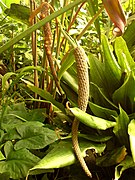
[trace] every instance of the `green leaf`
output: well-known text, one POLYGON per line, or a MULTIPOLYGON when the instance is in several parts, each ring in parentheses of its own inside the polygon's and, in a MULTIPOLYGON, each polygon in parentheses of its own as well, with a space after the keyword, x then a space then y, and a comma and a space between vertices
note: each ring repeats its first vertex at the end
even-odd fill
POLYGON ((113 117, 116 117, 118 115, 116 111, 114 110, 113 110, 106 108, 103 107, 95 104, 91 102, 89 102, 89 104, 90 108, 94 115, 102 118, 111 120, 115 118, 113 117))
POLYGON ((117 148, 114 149, 108 152, 104 155, 102 157, 98 157, 97 160, 97 164, 98 166, 102 166, 106 167, 114 165, 119 163, 124 160, 127 154, 126 149, 124 146, 123 147, 117 148))
POLYGON ((12 75, 14 75, 16 74, 12 72, 8 72, 3 76, 2 81, 2 90, 4 94, 7 89, 7 85, 6 87, 7 81, 12 75))
POLYGON ((118 139, 120 144, 123 145, 127 146, 125 147, 129 149, 129 145, 128 130, 128 125, 130 121, 130 120, 126 112, 120 107, 119 106, 120 112, 119 116, 115 117, 116 122, 116 126, 115 124, 113 131, 115 135, 116 135, 118 139))
POLYGON ((126 156, 124 160, 119 164, 115 167, 115 180, 118 180, 121 176, 124 171, 130 168, 135 167, 135 165, 132 158, 130 156, 126 156))
POLYGON ((28 89, 29 88, 34 92, 41 96, 43 98, 47 100, 47 101, 51 103, 62 111, 65 112, 65 109, 63 105, 55 100, 51 94, 45 90, 42 89, 34 86, 28 85, 28 89))
POLYGON ((128 74, 127 73, 127 77, 123 85, 118 89, 114 92, 113 97, 113 102, 116 104, 120 104, 124 110, 130 114, 134 112, 135 110, 135 90, 134 92, 135 86, 135 69, 133 70, 128 74))
POLYGON ((64 60, 64 61, 61 66, 58 73, 58 78, 61 79, 61 76, 62 78, 64 72, 69 68, 70 68, 70 66, 74 63, 75 59, 74 60, 73 50, 71 50, 67 55, 65 59, 64 60))
POLYGON ((74 92, 76 92, 77 94, 78 90, 77 78, 76 78, 70 73, 66 71, 65 71, 62 77, 62 81, 65 81, 72 90, 73 88, 74 92))
MULTIPOLYGON (((31 24, 29 22, 30 12, 30 8, 27 7, 22 5, 18 4, 15 4, 16 2, 14 0, 14 4, 13 1, 12 2, 10 9, 7 9, 3 12, 12 18, 20 21, 21 22, 26 23, 27 25, 31 24)), ((21 1, 17 0, 16 1, 18 1, 17 3, 21 3, 19 2, 21 1)))
POLYGON ((116 123, 111 121, 105 120, 105 119, 90 115, 84 112, 78 108, 70 108, 70 110, 74 115, 77 119, 86 125, 92 128, 96 129, 105 130, 112 127, 116 125, 116 123))
POLYGON ((102 63, 101 60, 97 59, 93 54, 90 54, 89 57, 90 68, 90 72, 91 82, 92 82, 101 88, 107 89, 107 87, 106 78, 104 73, 105 69, 103 61, 102 63))
MULTIPOLYGON (((30 172, 39 169, 46 169, 59 168, 71 165, 71 164, 75 163, 76 159, 74 154, 72 146, 72 142, 71 139, 66 139, 68 140, 63 140, 58 143, 44 158, 40 161, 39 162, 36 166, 31 169, 30 168, 30 172)), ((99 153, 103 152, 105 148, 105 144, 99 144, 91 142, 87 140, 81 138, 80 140, 79 138, 79 142, 82 153, 82 156, 85 157, 86 155, 85 151, 88 149, 92 149, 94 148, 97 153, 99 153)))
POLYGON ((110 93, 110 94, 114 92, 120 85, 121 75, 121 70, 110 48, 109 43, 106 36, 104 35, 102 35, 102 42, 103 56, 103 60, 105 71, 106 82, 108 86, 108 90, 110 93))
POLYGON ((119 65, 120 65, 123 72, 127 72, 131 70, 135 65, 133 58, 132 58, 130 53, 127 47, 126 43, 122 37, 117 37, 115 41, 115 50, 118 60, 119 65))
POLYGON ((133 159, 134 163, 135 161, 135 120, 131 120, 131 122, 130 122, 128 127, 128 131, 130 142, 130 147, 133 159))
POLYGON ((40 159, 31 153, 26 149, 22 149, 18 150, 17 151, 13 150, 13 147, 11 142, 7 142, 9 149, 10 147, 10 152, 8 154, 8 158, 7 156, 6 161, 1 161, 0 164, 0 173, 10 173, 10 178, 17 179, 23 178, 26 177, 28 170, 34 166, 40 159))
POLYGON ((104 91, 105 90, 99 87, 95 84, 91 82, 90 85, 90 95, 93 102, 98 105, 106 108, 113 109, 117 110, 119 108, 114 104, 113 103, 108 97, 104 91))
POLYGON ((135 27, 135 21, 132 21, 132 23, 128 25, 128 26, 123 36, 123 37, 125 40, 129 49, 130 51, 131 49, 131 48, 133 45, 135 41, 135 35, 134 31, 135 27))
POLYGON ((15 150, 22 149, 20 148, 35 149, 39 149, 43 148, 48 145, 54 142, 59 139, 58 138, 56 132, 50 129, 45 127, 37 126, 36 121, 30 122, 29 120, 29 122, 21 124, 19 125, 21 126, 17 126, 16 129, 20 136, 21 136, 21 140, 17 141, 14 146, 15 150))
POLYGON ((77 106, 78 104, 78 98, 77 93, 74 92, 72 88, 62 81, 61 84, 61 86, 66 95, 68 99, 72 105, 73 106, 77 106))
POLYGON ((5 158, 1 151, 0 152, 0 161, 5 160, 5 158))
POLYGON ((104 135, 100 135, 100 136, 96 134, 78 134, 79 137, 82 137, 88 140, 95 142, 105 142, 111 139, 112 137, 113 136, 104 135))

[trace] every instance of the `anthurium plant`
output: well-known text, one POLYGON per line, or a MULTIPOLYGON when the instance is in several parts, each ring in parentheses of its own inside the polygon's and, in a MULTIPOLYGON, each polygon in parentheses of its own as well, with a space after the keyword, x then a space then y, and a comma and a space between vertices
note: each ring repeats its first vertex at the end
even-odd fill
MULTIPOLYGON (((135 25, 134 21, 125 28, 127 22, 120 0, 114 0, 92 1, 76 0, 69 3, 66 0, 64 5, 62 1, 51 1, 56 10, 51 8, 52 13, 45 18, 30 26, 28 18, 30 11, 20 11, 27 13, 21 21, 25 24, 23 32, 10 39, 10 34, 7 35, 8 42, 4 43, 0 48, 1 58, 6 57, 6 59, 11 52, 12 62, 10 58, 6 71, 0 76, 1 80, 0 102, 1 100, 0 119, 0 179, 8 180, 11 179, 38 179, 47 180, 65 178, 88 179, 80 167, 73 150, 72 143, 71 126, 75 116, 80 122, 78 133, 79 144, 82 155, 92 173, 93 178, 98 179, 111 179, 120 180, 129 177, 134 178, 135 166, 135 94, 134 90, 135 86, 135 76, 134 47, 134 31, 135 25), (78 42, 83 46, 86 51, 89 71, 89 96, 87 110, 84 112, 78 108, 78 83, 75 59, 71 45, 66 40, 64 45, 62 30, 71 41, 78 42), (46 61, 46 52, 41 49, 44 38, 39 37, 37 52, 39 60, 36 67, 32 57, 32 52, 29 40, 29 35, 33 32, 38 29, 38 36, 42 36, 39 28, 52 21, 54 37, 57 37, 57 42, 53 38, 53 45, 52 50, 55 57, 53 61, 55 65, 57 78, 62 94, 57 90, 53 77, 46 61), (113 24, 113 31, 114 37, 105 35, 106 31, 100 28, 99 18, 102 19, 101 12, 104 6, 113 24), (88 24, 92 26, 90 30, 83 23, 77 28, 71 28, 75 21, 79 22, 83 19, 77 19, 79 11, 86 2, 86 5, 79 15, 83 16, 85 21, 88 20, 85 14, 87 9, 92 18, 88 24), (54 19, 59 25, 55 35, 54 19), (64 25, 69 24, 69 18, 71 23, 65 32, 64 25), (89 47, 89 43, 93 42, 95 43, 95 48, 89 47), (40 83, 35 84, 35 70, 38 76, 36 80, 40 83), (84 27, 80 34, 80 26, 84 27), (89 34, 92 39, 87 38, 87 33, 89 34), (72 17, 68 10, 72 10, 72 17), (90 22, 94 22, 95 28, 90 22), (78 33, 76 37, 73 32, 78 33), (97 6, 100 6, 100 11, 97 6)), ((13 4, 11 7, 12 11, 4 11, 15 16, 13 12, 14 7, 20 7, 13 4)), ((0 24, 2 32, 5 26, 0 24)), ((16 26, 12 26, 13 30, 16 30, 16 26)))

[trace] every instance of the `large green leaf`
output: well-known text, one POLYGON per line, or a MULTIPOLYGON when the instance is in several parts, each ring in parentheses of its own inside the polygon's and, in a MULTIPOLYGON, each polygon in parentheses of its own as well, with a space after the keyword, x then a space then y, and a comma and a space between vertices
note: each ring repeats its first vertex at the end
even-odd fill
POLYGON ((96 129, 105 130, 112 127, 116 125, 116 122, 109 121, 102 118, 101 118, 94 116, 88 114, 84 112, 78 108, 70 108, 70 110, 74 115, 77 119, 86 125, 92 128, 96 129))
POLYGON ((95 84, 91 82, 90 85, 90 95, 92 102, 93 102, 98 105, 106 108, 113 109, 117 110, 119 108, 114 104, 113 103, 106 94, 106 92, 104 92, 104 89, 99 87, 95 84))
POLYGON ((131 49, 131 48, 133 45, 135 41, 135 35, 134 31, 135 27, 135 21, 131 21, 133 22, 129 25, 128 26, 123 36, 123 37, 125 40, 129 49, 130 51, 131 49))
POLYGON ((58 73, 58 77, 60 80, 62 76, 65 71, 69 68, 70 68, 70 66, 74 63, 75 59, 74 57, 73 50, 71 50, 67 55, 65 59, 64 60, 64 61, 61 66, 58 73))
POLYGON ((125 72, 131 71, 131 70, 135 65, 133 58, 132 58, 130 53, 127 47, 126 43, 122 37, 117 37, 115 41, 115 50, 118 60, 118 62, 121 67, 122 71, 125 72))
POLYGON ((39 122, 36 123, 36 121, 32 122, 33 121, 28 121, 30 122, 23 123, 16 127, 16 130, 21 137, 21 139, 15 143, 14 147, 16 151, 17 150, 22 148, 33 149, 39 149, 43 148, 48 145, 52 143, 58 139, 57 135, 56 135, 55 131, 52 130, 48 128, 44 127, 41 126, 42 123, 39 124, 39 122))
POLYGON ((18 150, 17 151, 13 150, 13 147, 11 142, 8 142, 4 145, 9 147, 4 149, 10 149, 9 153, 8 151, 8 157, 7 155, 6 161, 0 161, 0 173, 8 173, 10 174, 10 178, 17 179, 18 179, 26 177, 28 170, 34 166, 40 159, 36 156, 31 153, 26 149, 22 149, 18 150))
MULTIPOLYGON (((30 170, 30 174, 34 172, 31 172, 38 169, 46 169, 59 168, 71 165, 71 164, 75 163, 76 159, 74 154, 73 152, 72 143, 71 139, 66 139, 68 140, 63 140, 58 143, 41 161, 39 161, 39 163, 31 169, 30 170)), ((82 138, 80 140, 79 138, 80 149, 81 147, 82 156, 84 157, 86 156, 86 152, 84 152, 88 149, 96 149, 94 150, 98 153, 102 153, 103 152, 105 148, 105 144, 99 144, 91 142, 82 138)))
POLYGON ((105 108, 101 106, 99 106, 91 102, 89 102, 89 105, 91 110, 94 114, 94 115, 102 118, 111 120, 115 118, 114 117, 118 116, 117 115, 117 112, 114 110, 110 110, 112 109, 105 108))
POLYGON ((130 147, 132 154, 133 160, 135 163, 135 120, 131 120, 131 122, 130 122, 128 127, 128 131, 130 142, 130 147))
POLYGON ((126 156, 126 158, 119 164, 115 167, 115 180, 118 180, 121 176, 124 171, 130 168, 135 167, 135 165, 132 158, 130 156, 126 156))
POLYGON ((119 110, 120 108, 120 112, 119 116, 115 117, 116 121, 116 125, 114 127, 113 131, 115 135, 116 135, 118 139, 120 144, 123 145, 127 146, 125 147, 129 149, 129 144, 128 129, 128 125, 130 121, 130 120, 126 112, 120 107, 119 110))
POLYGON ((118 89, 114 92, 113 96, 113 100, 115 104, 120 104, 125 111, 126 109, 126 112, 131 113, 133 113, 135 110, 135 90, 134 92, 135 86, 135 69, 133 70, 128 74, 127 73, 127 77, 123 85, 118 89))
POLYGON ((114 56, 109 45, 109 43, 106 36, 104 35, 102 35, 102 43, 103 55, 103 59, 105 71, 106 82, 108 86, 108 90, 110 94, 116 90, 120 85, 121 74, 121 70, 119 66, 117 61, 114 56))
POLYGON ((89 55, 90 70, 90 74, 91 82, 92 82, 101 88, 105 88, 104 89, 106 88, 106 91, 108 91, 107 86, 106 78, 104 73, 105 69, 103 61, 102 63, 101 60, 98 59, 92 54, 89 55))
POLYGON ((73 89, 77 94, 78 90, 77 77, 74 77, 73 73, 71 71, 70 73, 66 71, 65 71, 62 77, 62 81, 65 81, 68 85, 68 87, 69 85, 71 89, 73 89))
MULTIPOLYGON (((27 7, 19 4, 15 4, 16 2, 13 3, 13 0, 10 8, 11 9, 6 9, 4 12, 9 16, 16 20, 20 20, 18 21, 23 22, 29 25, 30 24, 29 22, 30 12, 30 8, 27 7)), ((19 2, 18 3, 21 1, 17 0, 15 0, 19 2)))
POLYGON ((36 121, 32 122, 29 121, 29 122, 21 124, 15 128, 21 137, 21 139, 15 143, 14 147, 16 151, 17 150, 22 148, 33 149, 39 149, 43 148, 48 145, 58 140, 58 136, 57 136, 56 132, 46 127, 37 126, 36 123, 36 121))

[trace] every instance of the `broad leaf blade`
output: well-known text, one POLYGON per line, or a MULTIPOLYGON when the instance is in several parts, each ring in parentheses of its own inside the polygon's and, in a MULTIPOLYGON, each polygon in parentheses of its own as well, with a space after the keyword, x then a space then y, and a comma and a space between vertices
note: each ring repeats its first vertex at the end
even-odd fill
POLYGON ((94 114, 95 116, 100 117, 102 118, 111 120, 115 118, 112 118, 117 116, 117 112, 114 110, 113 110, 106 108, 103 107, 95 104, 91 102, 89 102, 89 105, 91 110, 94 114))
POLYGON ((31 153, 26 149, 22 149, 18 150, 17 151, 13 150, 12 143, 10 142, 6 142, 12 147, 10 152, 9 153, 7 159, 6 157, 6 161, 1 161, 0 164, 0 173, 8 173, 10 174, 10 178, 17 179, 23 178, 26 177, 28 170, 34 166, 40 159, 36 156, 31 153))
POLYGON ((77 119, 86 125, 92 128, 96 129, 105 130, 112 127, 116 125, 116 123, 111 121, 105 120, 105 119, 90 115, 84 112, 78 108, 70 108, 70 110, 74 115, 77 119))
POLYGON ((58 138, 55 132, 55 131, 52 130, 48 128, 39 126, 36 126, 35 121, 31 122, 29 122, 21 124, 20 126, 16 127, 17 132, 20 134, 21 138, 19 141, 18 140, 14 146, 15 150, 22 149, 20 148, 35 149, 39 149, 43 148, 48 145, 58 140, 58 138))
MULTIPOLYGON (((73 152, 71 139, 67 139, 67 140, 60 141, 43 159, 34 167, 30 170, 30 172, 39 169, 46 169, 59 168, 71 165, 71 164, 75 163, 76 159, 74 154, 73 152)), ((105 147, 105 144, 97 144, 81 138, 80 140, 79 138, 80 147, 82 152, 82 156, 85 157, 86 155, 85 151, 88 149, 92 149, 94 148, 96 152, 100 153, 104 151, 105 147)))
POLYGON ((128 150, 129 148, 129 143, 128 132, 127 134, 128 130, 128 125, 130 121, 130 120, 126 112, 120 107, 120 112, 119 116, 115 117, 116 121, 116 125, 114 127, 113 131, 115 135, 116 135, 118 139, 120 144, 123 145, 125 145, 128 150))
POLYGON ((134 92, 135 86, 135 70, 131 71, 128 75, 127 73, 127 77, 123 85, 118 89, 114 92, 113 96, 113 100, 115 104, 120 104, 124 110, 130 114, 134 112, 135 110, 135 90, 134 92))
POLYGON ((102 35, 102 41, 103 57, 104 59, 103 60, 105 68, 105 72, 106 82, 108 86, 108 91, 110 92, 110 96, 113 91, 117 89, 120 85, 121 74, 121 70, 112 52, 110 48, 109 43, 106 36, 102 35))
POLYGON ((135 65, 133 58, 132 58, 128 49, 126 43, 122 37, 117 37, 115 41, 115 50, 118 60, 119 65, 120 65, 122 70, 124 71, 122 72, 127 72, 131 70, 135 65))

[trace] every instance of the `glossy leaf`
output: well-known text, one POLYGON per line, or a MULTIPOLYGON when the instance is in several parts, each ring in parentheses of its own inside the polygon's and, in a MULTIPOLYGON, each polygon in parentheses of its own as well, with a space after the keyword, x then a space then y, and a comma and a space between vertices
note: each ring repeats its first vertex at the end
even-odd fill
POLYGON ((105 130, 112 127, 116 125, 116 123, 111 121, 105 120, 105 119, 90 115, 84 112, 78 108, 70 108, 70 110, 74 115, 77 119, 86 125, 92 128, 96 129, 105 130))
POLYGON ((117 138, 118 138, 119 142, 121 145, 125 145, 127 149, 128 147, 129 149, 129 145, 128 130, 128 125, 130 121, 130 120, 126 112, 120 107, 119 106, 120 112, 119 116, 115 117, 116 122, 116 126, 115 124, 113 131, 117 138))
POLYGON ((123 85, 118 89, 114 92, 113 96, 113 100, 115 104, 120 104, 125 111, 129 113, 133 113, 135 110, 135 90, 134 92, 135 86, 135 70, 132 70, 128 75, 127 73, 127 77, 123 85))
POLYGON ((10 151, 8 153, 8 157, 7 155, 6 161, 0 161, 0 173, 8 173, 10 174, 10 178, 17 179, 23 178, 26 177, 28 170, 34 166, 40 159, 36 156, 34 155, 26 149, 22 149, 18 150, 17 151, 13 150, 13 147, 11 142, 7 142, 5 146, 9 145, 7 146, 10 147, 10 151))
POLYGON ((107 87, 106 78, 104 73, 105 69, 103 62, 100 61, 102 60, 97 59, 94 55, 90 54, 89 57, 90 68, 90 72, 91 82, 92 82, 101 88, 107 89, 107 87))
POLYGON ((69 68, 70 68, 70 67, 74 62, 75 61, 73 51, 72 49, 68 54, 66 58, 65 57, 64 61, 61 66, 58 73, 58 77, 60 80, 62 76, 65 71, 69 68))
POLYGON ((135 161, 135 120, 131 120, 131 122, 130 122, 128 127, 128 131, 130 142, 130 147, 133 159, 134 163, 135 161))
POLYGON ((124 71, 122 72, 126 72, 131 71, 132 68, 135 67, 135 64, 133 58, 132 58, 130 53, 127 47, 126 43, 122 37, 117 37, 115 41, 115 50, 118 60, 119 65, 120 65, 122 70, 124 71))
POLYGON ((111 120, 115 118, 114 117, 118 116, 117 115, 117 112, 114 110, 113 110, 106 108, 103 107, 95 104, 91 102, 89 102, 89 105, 91 110, 94 114, 95 115, 98 117, 101 117, 102 118, 111 120))
MULTIPOLYGON (((39 161, 39 163, 31 169, 30 170, 30 174, 35 170, 45 169, 59 168, 71 165, 71 164, 75 163, 76 159, 74 154, 73 151, 71 139, 66 139, 68 140, 63 140, 58 143, 41 161, 39 161)), ((79 139, 79 142, 82 153, 82 156, 85 157, 86 155, 85 151, 88 149, 92 149, 94 148, 97 153, 99 153, 103 152, 105 148, 105 144, 100 144, 94 143, 84 139, 79 139)))
POLYGON ((110 93, 111 94, 113 92, 120 86, 121 72, 120 66, 119 66, 117 61, 114 56, 110 48, 109 43, 106 36, 104 35, 102 35, 102 41, 103 57, 104 66, 106 81, 107 86, 108 84, 108 90, 110 93))

